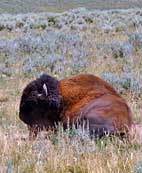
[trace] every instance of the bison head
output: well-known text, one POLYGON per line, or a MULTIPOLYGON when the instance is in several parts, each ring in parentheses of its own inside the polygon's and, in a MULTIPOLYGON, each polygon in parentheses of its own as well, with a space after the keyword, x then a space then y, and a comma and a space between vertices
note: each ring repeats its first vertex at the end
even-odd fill
POLYGON ((48 128, 52 126, 57 122, 59 121, 59 116, 61 109, 61 100, 58 89, 58 81, 50 76, 45 74, 43 74, 38 78, 27 85, 23 92, 21 99, 19 111, 19 115, 20 119, 26 123, 28 125, 32 127, 33 126, 37 126, 40 128, 48 128))

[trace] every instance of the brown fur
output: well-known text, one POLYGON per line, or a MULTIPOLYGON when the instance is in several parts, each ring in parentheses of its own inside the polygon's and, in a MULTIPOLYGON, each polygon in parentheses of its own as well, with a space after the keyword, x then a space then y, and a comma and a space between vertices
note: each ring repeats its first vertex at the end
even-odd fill
MULTIPOLYGON (((101 119, 100 125, 104 126, 105 122, 105 120, 110 120, 111 127, 109 128, 113 128, 112 133, 115 133, 115 131, 118 131, 122 133, 126 132, 131 127, 132 121, 132 117, 130 109, 127 104, 125 100, 115 91, 113 87, 103 80, 93 75, 85 74, 86 75, 82 74, 61 80, 59 86, 60 95, 62 96, 63 108, 62 112, 61 113, 62 123, 63 121, 66 125, 68 119, 70 119, 70 121, 75 121, 81 114, 81 118, 84 117, 88 119, 91 118, 93 122, 93 119, 97 121, 97 118, 101 119), (92 108, 90 105, 92 105, 93 104, 92 108)), ((95 123, 94 121, 93 126, 95 123)))

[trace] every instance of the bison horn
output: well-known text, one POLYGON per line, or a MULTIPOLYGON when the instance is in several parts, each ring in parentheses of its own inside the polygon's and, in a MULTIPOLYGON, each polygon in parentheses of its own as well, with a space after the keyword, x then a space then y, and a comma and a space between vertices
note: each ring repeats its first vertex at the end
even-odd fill
POLYGON ((43 88, 47 97, 48 94, 47 87, 45 83, 43 84, 43 88))

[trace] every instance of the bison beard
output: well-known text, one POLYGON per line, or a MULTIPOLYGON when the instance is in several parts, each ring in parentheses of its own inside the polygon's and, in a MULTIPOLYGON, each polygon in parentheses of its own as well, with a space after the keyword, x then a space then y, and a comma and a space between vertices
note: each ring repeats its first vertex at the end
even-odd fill
POLYGON ((101 137, 107 134, 114 135, 127 135, 131 126, 132 122, 132 117, 131 112, 128 106, 125 101, 113 88, 113 87, 103 80, 93 75, 85 74, 81 74, 68 78, 58 81, 49 75, 43 74, 41 77, 35 80, 28 84, 24 90, 21 98, 19 116, 21 120, 25 122, 28 126, 30 133, 30 138, 36 137, 39 131, 43 129, 49 130, 50 129, 55 129, 55 123, 62 122, 65 129, 67 126, 68 122, 77 124, 80 123, 85 122, 85 126, 89 125, 90 134, 96 137, 101 137))

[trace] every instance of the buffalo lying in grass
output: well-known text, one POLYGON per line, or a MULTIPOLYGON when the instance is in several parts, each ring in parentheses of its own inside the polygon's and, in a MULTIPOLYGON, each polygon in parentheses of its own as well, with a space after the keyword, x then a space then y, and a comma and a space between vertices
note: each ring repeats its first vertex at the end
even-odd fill
POLYGON ((85 127, 89 126, 90 134, 96 137, 101 137, 106 134, 115 135, 121 135, 119 136, 127 135, 132 124, 132 118, 131 111, 126 102, 114 89, 113 87, 103 80, 93 75, 87 74, 81 74, 58 81, 54 78, 46 74, 40 75, 40 77, 28 84, 24 90, 21 98, 19 115, 21 120, 25 122, 28 126, 30 133, 30 137, 36 137, 39 131, 44 129, 48 130, 51 129, 55 129, 55 125, 60 121, 65 129, 68 123, 81 124, 85 127))

